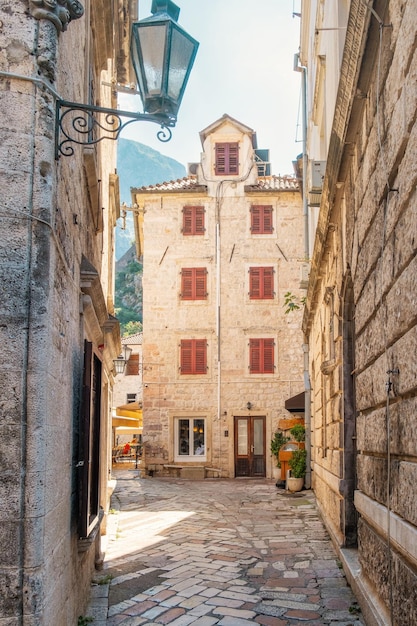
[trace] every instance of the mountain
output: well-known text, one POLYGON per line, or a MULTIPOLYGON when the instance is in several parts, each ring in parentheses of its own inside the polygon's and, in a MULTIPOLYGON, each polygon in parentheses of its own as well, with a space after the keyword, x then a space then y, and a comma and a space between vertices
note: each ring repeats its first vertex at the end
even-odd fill
MULTIPOLYGON (((116 315, 120 321, 122 335, 130 329, 132 322, 142 322, 142 266, 136 258, 135 253, 134 238, 135 240, 132 212, 128 211, 125 220, 119 219, 116 229, 115 301, 116 315)), ((141 143, 126 139, 119 139, 117 157, 117 171, 119 175, 120 187, 120 199, 129 207, 131 203, 130 187, 139 187, 182 178, 186 175, 186 168, 178 162, 141 143)))
MULTIPOLYGON (((173 159, 165 156, 146 145, 127 139, 118 139, 117 166, 120 183, 120 198, 122 203, 126 203, 129 208, 131 204, 130 187, 139 187, 182 178, 187 174, 184 165, 173 159)), ((134 241, 134 232, 132 214, 128 210, 126 220, 126 229, 122 229, 122 220, 120 220, 116 228, 116 259, 121 258, 128 250, 134 241)))

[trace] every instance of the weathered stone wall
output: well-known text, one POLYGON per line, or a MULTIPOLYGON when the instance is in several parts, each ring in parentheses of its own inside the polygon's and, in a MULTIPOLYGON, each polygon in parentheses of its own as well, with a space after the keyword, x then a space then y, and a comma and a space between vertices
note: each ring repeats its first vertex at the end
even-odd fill
MULTIPOLYGON (((416 622, 417 602, 414 590, 417 586, 417 510, 415 502, 415 481, 417 477, 417 435, 414 428, 417 384, 416 350, 417 344, 417 314, 415 280, 417 265, 417 215, 415 205, 417 176, 415 156, 417 150, 416 26, 412 16, 417 2, 405 3, 393 0, 375 5, 384 27, 372 16, 362 38, 358 24, 367 24, 363 5, 352 2, 350 24, 356 28, 348 28, 345 61, 342 65, 343 97, 336 106, 335 120, 340 120, 347 101, 361 90, 361 105, 355 103, 343 129, 335 128, 330 146, 327 179, 313 263, 314 283, 310 287, 306 321, 310 339, 313 398, 314 459, 317 466, 314 484, 324 515, 338 540, 344 542, 343 523, 338 529, 334 499, 327 494, 323 483, 344 497, 343 476, 346 440, 346 388, 340 385, 341 402, 328 411, 333 391, 337 391, 337 370, 346 370, 346 350, 339 350, 337 343, 349 322, 344 316, 343 287, 351 280, 353 290, 354 362, 350 364, 355 378, 354 406, 356 415, 355 470, 357 474, 354 499, 357 515, 358 550, 362 576, 372 604, 372 595, 384 604, 394 623, 409 626, 416 622), (334 336, 336 365, 333 382, 322 381, 323 365, 327 358, 326 292, 331 287, 336 295, 335 309, 342 331, 334 336), (336 457, 322 451, 323 440, 337 449, 338 433, 341 459, 339 470, 336 457), (328 431, 328 414, 333 414, 339 423, 334 433, 328 431), (365 41, 366 45, 356 72, 353 59, 365 41), (349 93, 349 82, 355 74, 357 82, 349 93), (342 261, 335 263, 342 251, 342 261)), ((346 371, 340 381, 347 381, 346 371)))
POLYGON ((417 148, 415 113, 417 105, 415 25, 409 21, 417 3, 406 3, 402 17, 399 8, 402 3, 391 1, 383 20, 392 23, 392 28, 385 29, 381 47, 381 74, 379 83, 373 79, 358 141, 358 166, 353 173, 358 183, 351 191, 356 210, 356 241, 352 261, 355 294, 358 433, 358 490, 383 507, 386 519, 394 515, 399 528, 391 524, 375 528, 372 523, 373 506, 370 502, 358 508, 364 520, 359 527, 361 567, 375 585, 398 624, 411 625, 417 620, 417 599, 413 591, 417 586, 417 551, 409 546, 410 541, 417 545, 417 508, 415 498, 415 482, 417 478, 417 435, 412 426, 415 416, 417 381, 416 353, 417 343, 417 314, 415 280, 417 264, 417 215, 415 206, 417 175, 414 162, 417 148), (378 556, 382 564, 381 568, 373 566, 378 556))
MULTIPOLYGON (((59 34, 51 20, 33 18, 28 2, 12 2, 0 6, 0 134, 0 184, 2 191, 0 214, 0 290, 3 304, 0 319, 0 339, 4 348, 1 369, 3 384, 0 406, 0 455, 2 459, 0 483, 0 525, 0 622, 12 626, 24 623, 46 626, 53 624, 74 624, 85 606, 97 548, 94 543, 86 553, 78 553, 76 519, 76 448, 84 338, 95 340, 80 314, 80 266, 83 253, 102 275, 103 298, 112 297, 108 275, 107 250, 111 235, 103 243, 91 215, 91 198, 86 186, 81 148, 69 159, 55 160, 55 104, 57 92, 62 98, 80 102, 88 101, 86 96, 90 24, 85 17, 71 22, 67 31, 59 34)), ((108 224, 109 199, 108 174, 112 170, 110 161, 101 171, 103 181, 100 216, 108 224)), ((107 391, 103 391, 103 412, 107 415, 107 391)), ((108 389, 107 371, 103 375, 103 388, 108 389)), ((102 158, 109 159, 114 151, 113 146, 102 158)))

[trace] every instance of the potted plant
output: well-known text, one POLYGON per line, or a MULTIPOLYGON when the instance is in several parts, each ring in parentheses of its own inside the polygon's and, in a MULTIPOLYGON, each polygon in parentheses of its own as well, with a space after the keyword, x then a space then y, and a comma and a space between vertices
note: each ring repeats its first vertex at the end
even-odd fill
POLYGON ((303 488, 306 471, 307 451, 304 449, 299 449, 293 451, 292 455, 288 462, 291 471, 291 475, 287 479, 287 489, 292 492, 301 491, 302 487, 303 488))
MULTIPOLYGON (((290 433, 293 439, 294 440, 298 442, 299 444, 305 442, 305 429, 304 425, 298 423, 298 424, 294 425, 290 430, 290 433)), ((299 449, 304 447, 303 445, 299 445, 299 449)))
MULTIPOLYGON (((289 441, 289 437, 285 436, 282 431, 276 431, 271 441, 270 448, 272 454, 275 458, 276 468, 280 468, 279 452, 283 445, 289 441)), ((279 476, 277 474, 276 478, 279 476)))

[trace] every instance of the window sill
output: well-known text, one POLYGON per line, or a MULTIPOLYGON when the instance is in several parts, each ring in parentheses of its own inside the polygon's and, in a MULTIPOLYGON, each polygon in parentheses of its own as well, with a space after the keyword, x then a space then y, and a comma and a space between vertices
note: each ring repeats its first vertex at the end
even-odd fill
POLYGON ((88 537, 84 538, 79 538, 77 543, 78 549, 78 553, 82 553, 87 552, 94 543, 100 530, 101 523, 104 517, 104 510, 100 508, 99 516, 98 516, 96 524, 90 533, 88 537))

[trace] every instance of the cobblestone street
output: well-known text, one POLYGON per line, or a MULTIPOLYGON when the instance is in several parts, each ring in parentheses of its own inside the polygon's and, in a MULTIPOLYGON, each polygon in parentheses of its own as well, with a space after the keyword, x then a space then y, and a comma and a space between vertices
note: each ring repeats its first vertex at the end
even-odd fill
POLYGON ((313 492, 307 491, 292 495, 275 487, 273 480, 217 480, 141 479, 135 470, 116 470, 117 486, 113 496, 104 569, 95 579, 102 584, 93 585, 90 605, 86 614, 95 617, 94 626, 136 626, 156 624, 175 626, 239 626, 245 624, 259 624, 267 626, 287 626, 295 624, 353 626, 363 625, 360 610, 347 582, 316 508, 313 492))

